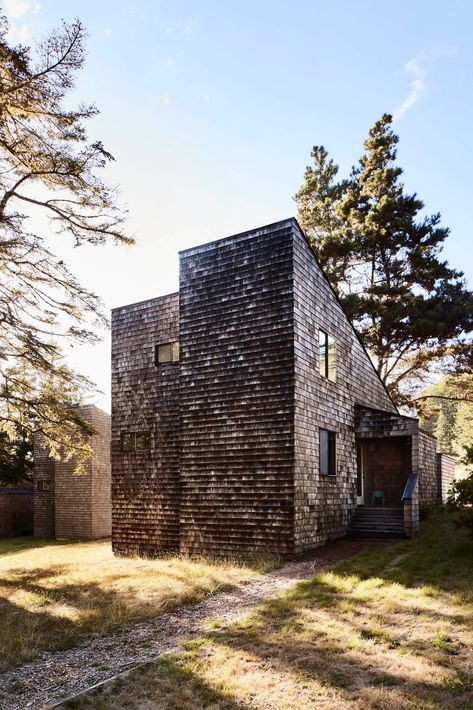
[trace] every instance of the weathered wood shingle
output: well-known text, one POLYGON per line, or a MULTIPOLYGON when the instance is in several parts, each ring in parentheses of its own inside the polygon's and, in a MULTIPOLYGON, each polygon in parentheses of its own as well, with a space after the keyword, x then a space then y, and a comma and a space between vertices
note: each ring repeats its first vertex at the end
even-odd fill
POLYGON ((112 538, 114 551, 119 554, 140 554, 152 556, 179 548, 179 502, 180 498, 179 477, 179 371, 177 363, 155 364, 155 348, 157 344, 178 340, 178 293, 113 310, 112 316, 112 538), (130 432, 150 432, 150 450, 127 452, 121 450, 121 435, 130 432))
POLYGON ((264 552, 293 552, 293 467, 294 447, 292 264, 292 237, 290 225, 283 225, 233 237, 181 253, 180 272, 180 330, 181 482, 182 486, 181 519, 181 550, 187 553, 199 552, 217 554, 264 552))

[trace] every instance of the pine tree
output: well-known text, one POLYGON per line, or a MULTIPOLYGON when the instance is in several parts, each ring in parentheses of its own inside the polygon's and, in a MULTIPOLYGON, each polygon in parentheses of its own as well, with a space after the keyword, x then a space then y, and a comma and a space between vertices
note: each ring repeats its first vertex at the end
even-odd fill
POLYGON ((107 324, 97 296, 81 286, 62 261, 48 247, 45 235, 31 232, 29 218, 32 209, 49 217, 56 231, 70 237, 75 245, 113 242, 132 243, 123 230, 125 214, 116 204, 116 191, 101 180, 97 172, 113 159, 100 142, 87 142, 85 122, 97 114, 96 107, 83 105, 75 109, 64 106, 68 93, 73 89, 75 73, 83 67, 85 31, 80 21, 64 24, 33 50, 23 46, 10 46, 7 40, 8 24, 3 16, 0 20, 0 430, 13 442, 19 431, 40 434, 55 456, 77 456, 79 469, 91 452, 88 442, 90 427, 69 404, 78 402, 92 384, 61 361, 61 343, 94 342, 97 338, 95 326, 107 324))
MULTIPOLYGON (((449 233, 447 228, 440 226, 440 215, 422 216, 423 204, 416 194, 407 195, 400 180, 402 169, 396 165, 396 149, 398 138, 391 128, 392 116, 385 114, 369 132, 364 154, 352 172, 350 179, 335 195, 330 207, 338 216, 337 228, 345 232, 345 238, 338 232, 333 249, 324 222, 316 210, 310 215, 306 207, 311 189, 318 191, 317 181, 310 185, 311 172, 306 171, 305 184, 296 196, 301 212, 302 224, 312 230, 314 249, 323 266, 327 267, 349 316, 353 321, 373 359, 380 375, 396 401, 401 404, 411 403, 413 394, 425 380, 432 367, 455 363, 455 357, 471 352, 471 343, 466 335, 471 331, 473 322, 473 295, 468 290, 460 272, 451 268, 440 258, 443 244, 449 233), (337 280, 337 270, 332 268, 332 261, 339 259, 341 242, 350 246, 347 263, 343 265, 343 276, 337 280)), ((336 175, 336 166, 332 166, 332 175, 336 175)), ((311 199, 317 203, 318 197, 314 194, 311 199)))
POLYGON ((349 226, 342 217, 339 208, 340 203, 348 184, 346 180, 338 183, 336 179, 339 169, 323 146, 314 146, 311 153, 313 165, 306 168, 303 184, 295 197, 298 207, 298 215, 299 221, 311 245, 323 265, 327 275, 338 293, 342 287, 349 288, 349 278, 347 273, 350 265, 350 255, 353 251, 353 245, 350 237, 349 226))

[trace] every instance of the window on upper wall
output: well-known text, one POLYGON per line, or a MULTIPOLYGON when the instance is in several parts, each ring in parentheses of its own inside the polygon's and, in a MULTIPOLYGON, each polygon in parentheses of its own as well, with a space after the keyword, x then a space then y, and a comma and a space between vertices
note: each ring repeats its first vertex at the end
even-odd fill
POLYGON ((121 434, 121 451, 128 452, 148 450, 151 448, 150 437, 150 431, 143 431, 141 432, 129 432, 121 434))
POLYGON ((334 339, 323 330, 319 330, 319 368, 320 374, 334 382, 336 381, 336 344, 334 339))
POLYGON ((158 365, 168 363, 177 362, 179 359, 179 343, 177 340, 172 342, 164 343, 156 345, 155 350, 155 364, 158 365))
POLYGON ((331 476, 336 476, 336 433, 330 430, 319 428, 319 453, 320 475, 331 476))

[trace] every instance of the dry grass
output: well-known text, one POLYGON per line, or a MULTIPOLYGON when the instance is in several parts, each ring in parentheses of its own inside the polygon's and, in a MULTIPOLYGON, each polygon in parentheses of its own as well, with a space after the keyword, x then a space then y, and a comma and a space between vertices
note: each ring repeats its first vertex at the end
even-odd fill
POLYGON ((199 601, 207 594, 219 591, 250 580, 267 567, 270 562, 262 560, 251 566, 229 562, 196 561, 178 557, 156 560, 114 557, 109 542, 74 543, 64 544, 22 538, 17 540, 0 542, 0 671, 36 657, 42 650, 54 650, 70 647, 89 637, 102 635, 115 628, 146 620, 180 605, 199 601))
POLYGON ((227 629, 215 629, 201 638, 186 644, 181 652, 135 670, 128 676, 113 683, 104 690, 70 705, 106 710, 118 707, 165 710, 251 710, 299 710, 312 708, 374 710, 418 710, 426 708, 465 710, 473 708, 473 542, 454 528, 450 516, 438 515, 424 523, 421 535, 413 540, 370 549, 358 556, 297 586, 288 593, 264 603, 254 613, 227 629))

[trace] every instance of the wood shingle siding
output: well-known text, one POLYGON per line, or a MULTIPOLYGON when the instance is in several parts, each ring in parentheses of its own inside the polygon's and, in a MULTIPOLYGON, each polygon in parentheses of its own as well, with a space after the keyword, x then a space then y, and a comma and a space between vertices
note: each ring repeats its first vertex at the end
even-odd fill
POLYGON ((112 313, 112 531, 113 549, 118 554, 138 554, 153 556, 179 548, 179 369, 177 361, 156 365, 156 344, 178 341, 179 319, 179 294, 171 295, 116 309, 112 313), (150 432, 150 450, 127 452, 121 450, 121 435, 128 432, 150 432))
MULTIPOLYGON (((180 252, 180 292, 114 310, 112 318, 112 388, 113 548, 121 554, 157 555, 175 549, 187 554, 248 555, 259 553, 298 554, 346 534, 356 503, 356 438, 407 436, 397 461, 403 477, 418 469, 431 449, 419 435, 417 421, 400 416, 294 218, 180 252), (319 474, 319 429, 328 430, 336 465, 334 475, 319 474), (143 452, 121 450, 121 435, 140 431, 150 432, 150 450, 143 452), (155 365, 156 345, 179 342, 180 360, 155 365), (331 366, 320 368, 319 340, 323 331, 331 366)), ((404 479, 389 487, 391 498, 400 497, 404 479)), ((430 487, 430 462, 426 468, 424 488, 430 487)), ((162 357, 170 358, 170 348, 162 349, 162 357)))
POLYGON ((241 235, 181 253, 180 272, 180 335, 181 477, 182 491, 181 514, 181 550, 186 553, 226 554, 256 552, 292 553, 293 547, 293 475, 294 445, 292 263, 292 226, 287 224, 241 235))
POLYGON ((55 461, 49 457, 49 451, 43 446, 41 437, 35 438, 34 497, 34 534, 38 537, 54 537, 60 539, 95 539, 111 536, 111 510, 110 419, 109 415, 93 405, 84 405, 78 409, 81 416, 93 425, 96 431, 89 441, 96 455, 87 462, 85 472, 80 475, 75 474, 76 461, 55 461))

